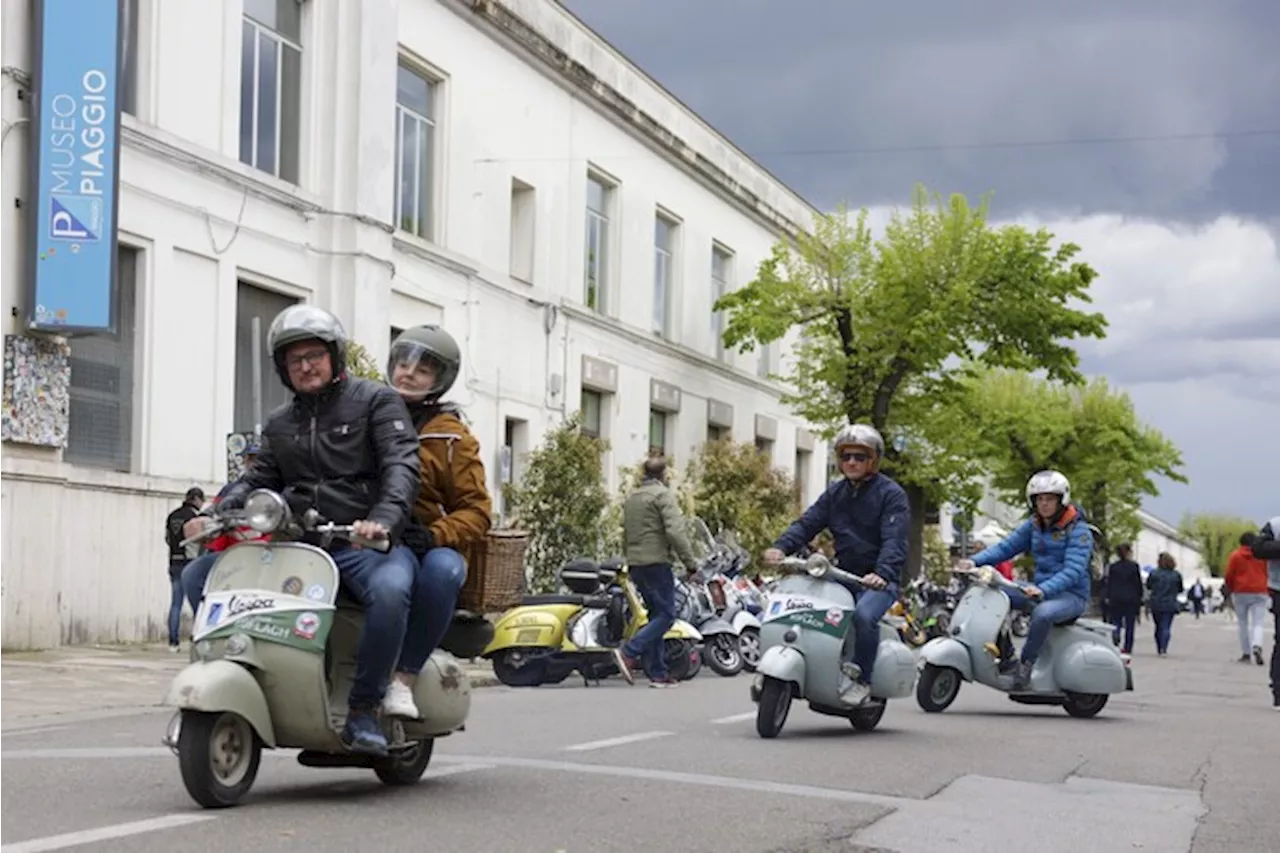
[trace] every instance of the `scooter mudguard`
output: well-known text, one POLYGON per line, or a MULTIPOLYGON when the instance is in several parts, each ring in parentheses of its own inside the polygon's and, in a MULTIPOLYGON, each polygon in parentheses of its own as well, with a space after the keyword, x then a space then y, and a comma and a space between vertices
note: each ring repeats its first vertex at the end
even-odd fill
POLYGON ((192 663, 179 672, 170 685, 163 704, 183 710, 210 712, 233 712, 249 722, 266 747, 276 747, 274 728, 263 691, 253 676, 245 667, 233 662, 219 659, 192 663))
POLYGON ((760 620, 754 615, 745 611, 739 611, 734 615, 732 623, 735 633, 740 635, 746 629, 753 628, 758 630, 761 626, 760 620))
POLYGON ((939 637, 925 643, 920 650, 920 660, 925 663, 957 670, 965 681, 973 681, 974 676, 968 648, 952 637, 939 637))
POLYGON ((697 642, 703 640, 703 634, 690 623, 682 619, 676 619, 671 628, 664 635, 664 639, 682 639, 691 640, 697 642))
POLYGON ((806 662, 803 654, 795 647, 784 645, 776 645, 767 649, 762 656, 757 669, 757 678, 762 676, 796 684, 802 696, 805 683, 806 662))
POLYGON ((413 699, 424 719, 420 721, 405 721, 406 737, 412 739, 447 735, 463 726, 468 716, 471 704, 471 685, 468 675, 452 656, 438 650, 432 654, 416 680, 413 699))
POLYGON ((1059 688, 1067 692, 1108 695, 1123 692, 1127 687, 1127 669, 1118 652, 1108 645, 1090 642, 1080 642, 1069 645, 1055 656, 1053 672, 1054 680, 1059 688))
POLYGON ((727 621, 722 618, 715 618, 705 621, 698 629, 703 637, 719 634, 730 634, 737 636, 739 632, 727 621))
POLYGON ((512 648, 561 648, 565 639, 565 626, 569 618, 582 608, 574 605, 534 605, 514 608, 503 614, 495 625, 493 638, 483 652, 482 657, 488 657, 497 652, 512 648))
POLYGON ((871 680, 872 695, 878 698, 895 699, 907 697, 914 692, 918 671, 914 654, 909 648, 895 637, 892 641, 881 641, 878 647, 871 680))

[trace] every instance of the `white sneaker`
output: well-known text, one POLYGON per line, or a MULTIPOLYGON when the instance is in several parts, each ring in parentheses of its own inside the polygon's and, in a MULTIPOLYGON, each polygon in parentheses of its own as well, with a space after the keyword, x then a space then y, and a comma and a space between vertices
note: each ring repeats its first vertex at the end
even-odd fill
POLYGON ((841 693, 841 700, 847 704, 855 706, 864 704, 870 697, 870 685, 855 681, 841 693))
POLYGON ((409 686, 394 678, 390 681, 382 702, 382 713, 387 716, 404 718, 416 720, 420 718, 420 713, 415 703, 412 691, 409 686))

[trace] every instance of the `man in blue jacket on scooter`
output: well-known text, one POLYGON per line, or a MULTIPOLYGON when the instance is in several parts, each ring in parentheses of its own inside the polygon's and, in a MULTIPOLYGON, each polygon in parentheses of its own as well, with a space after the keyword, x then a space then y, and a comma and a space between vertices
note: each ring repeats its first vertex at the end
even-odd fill
POLYGON ((879 642, 879 622, 897 598, 901 572, 907 558, 910 511, 908 497, 900 485, 878 471, 884 452, 884 442, 878 431, 869 425, 854 424, 844 427, 835 438, 835 451, 844 477, 830 484, 821 496, 795 521, 763 555, 766 563, 775 563, 801 549, 824 529, 831 531, 840 568, 861 577, 865 588, 855 591, 856 603, 853 620, 855 643, 853 660, 843 662, 842 672, 850 680, 840 696, 848 705, 862 705, 870 696, 870 685, 879 642))
POLYGON ((1026 487, 1026 496, 1032 515, 1002 541, 980 552, 959 565, 968 567, 993 565, 1029 551, 1035 560, 1034 584, 1023 587, 1023 592, 1005 588, 1014 609, 1031 612, 1030 626, 1015 674, 1014 690, 1026 690, 1033 667, 1053 625, 1066 623, 1082 615, 1091 594, 1090 561, 1094 545, 1093 536, 1082 511, 1070 503, 1070 484, 1066 477, 1057 471, 1047 470, 1032 475, 1026 487))

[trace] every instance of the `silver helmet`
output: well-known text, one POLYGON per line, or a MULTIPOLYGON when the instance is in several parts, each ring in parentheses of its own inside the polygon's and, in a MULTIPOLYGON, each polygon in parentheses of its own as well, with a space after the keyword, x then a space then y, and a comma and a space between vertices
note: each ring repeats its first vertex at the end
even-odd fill
POLYGON ((1026 499, 1031 509, 1035 511, 1035 499, 1038 494, 1054 494, 1059 496, 1061 505, 1064 506, 1069 503, 1071 490, 1069 480, 1062 474, 1054 470, 1044 470, 1033 475, 1029 480, 1026 487, 1026 499))

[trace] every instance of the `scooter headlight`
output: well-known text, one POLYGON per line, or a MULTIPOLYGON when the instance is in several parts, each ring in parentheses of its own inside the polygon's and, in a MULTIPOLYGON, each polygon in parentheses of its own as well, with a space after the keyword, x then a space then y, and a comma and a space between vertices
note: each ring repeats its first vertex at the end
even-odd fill
POLYGON ((260 533, 271 533, 279 529, 284 523, 288 515, 288 507, 281 495, 269 490, 261 489, 253 491, 248 497, 244 506, 244 519, 246 524, 260 533))

